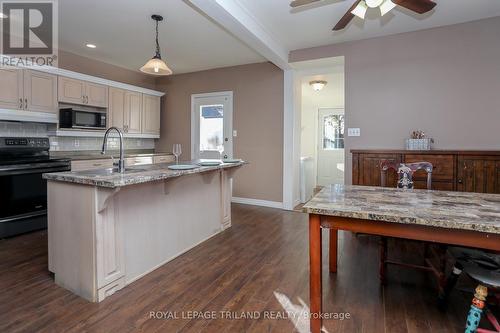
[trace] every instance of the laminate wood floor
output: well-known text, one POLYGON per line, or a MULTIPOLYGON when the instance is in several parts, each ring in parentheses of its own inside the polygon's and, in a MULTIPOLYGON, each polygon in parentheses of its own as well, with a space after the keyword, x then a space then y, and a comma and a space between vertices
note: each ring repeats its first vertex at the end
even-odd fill
MULTIPOLYGON (((300 213, 243 205, 233 205, 233 227, 218 235, 123 289, 99 304, 88 302, 55 285, 47 269, 47 232, 42 231, 0 241, 0 332, 252 332, 296 332, 291 318, 275 319, 284 309, 277 298, 277 294, 287 308, 293 305, 298 308, 308 303, 308 246, 307 215, 300 213), (197 315, 194 311, 216 311, 216 315, 205 312, 201 319, 184 318, 197 315), (229 311, 225 316, 238 314, 240 319, 224 319, 219 311, 229 311), (180 318, 150 318, 152 312, 163 312, 165 316, 180 318), (252 315, 261 319, 243 319, 243 314, 252 315)), ((435 291, 432 280, 423 273, 391 267, 388 272, 388 286, 381 288, 378 282, 378 264, 377 239, 367 236, 354 236, 349 233, 341 233, 340 246, 339 271, 337 275, 324 274, 324 312, 350 313, 350 319, 324 321, 327 332, 461 332, 471 297, 456 290, 452 296, 452 304, 447 314, 440 313, 435 307, 435 291)), ((407 243, 391 245, 389 252, 414 257, 417 250, 407 243)), ((327 256, 324 260, 324 272, 327 272, 327 256)))

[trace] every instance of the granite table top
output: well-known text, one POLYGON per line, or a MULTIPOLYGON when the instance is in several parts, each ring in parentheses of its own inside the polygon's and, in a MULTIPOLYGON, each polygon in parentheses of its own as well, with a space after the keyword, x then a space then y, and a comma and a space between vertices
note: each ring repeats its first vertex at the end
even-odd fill
POLYGON ((489 233, 500 234, 500 194, 492 194, 421 190, 411 190, 365 186, 343 185, 334 184, 324 188, 308 202, 303 206, 303 212, 315 214, 407 224, 413 224, 454 229, 470 230, 489 233))
MULTIPOLYGON (((101 169, 84 171, 48 173, 43 174, 43 178, 52 181, 66 182, 108 188, 116 188, 131 185, 163 180, 171 178, 179 177, 184 175, 201 173, 238 167, 248 163, 243 161, 237 163, 223 163, 217 166, 200 166, 194 169, 186 170, 173 170, 167 168, 174 163, 162 163, 150 165, 143 165, 126 168, 126 172, 122 174, 117 172, 110 174, 100 173, 109 169, 101 169)), ((198 164, 199 160, 182 161, 182 164, 198 164)))

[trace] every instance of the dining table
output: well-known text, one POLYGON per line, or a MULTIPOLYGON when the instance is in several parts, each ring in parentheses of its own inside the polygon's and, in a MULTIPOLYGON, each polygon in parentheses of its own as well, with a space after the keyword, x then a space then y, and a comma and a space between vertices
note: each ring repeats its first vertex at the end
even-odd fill
POLYGON ((337 273, 338 230, 374 235, 468 247, 493 251, 500 251, 500 194, 423 190, 334 184, 325 187, 303 206, 303 212, 309 214, 310 295, 310 329, 312 333, 319 333, 322 327, 322 229, 329 229, 329 257, 328 264, 330 273, 337 273))

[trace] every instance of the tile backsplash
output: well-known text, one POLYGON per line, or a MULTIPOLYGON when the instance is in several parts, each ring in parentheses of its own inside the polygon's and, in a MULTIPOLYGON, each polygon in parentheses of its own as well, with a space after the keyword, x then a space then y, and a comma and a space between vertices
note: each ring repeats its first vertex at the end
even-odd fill
MULTIPOLYGON (((100 150, 101 148, 103 137, 63 137, 49 136, 51 151, 92 151, 100 150)), ((46 124, 38 123, 14 122, 0 121, 0 137, 48 137, 48 128, 46 124)), ((155 143, 154 139, 125 138, 124 142, 125 146, 125 149, 155 149, 155 143)), ((119 139, 116 137, 108 137, 108 149, 119 149, 119 139)))
MULTIPOLYGON (((102 146, 103 138, 89 137, 49 137, 50 141, 50 146, 52 151, 93 151, 100 150, 102 146)), ((124 143, 126 149, 154 149, 155 147, 154 139, 147 139, 125 138, 124 143)), ((115 137, 109 137, 107 143, 107 148, 113 150, 119 149, 119 138, 115 137)))

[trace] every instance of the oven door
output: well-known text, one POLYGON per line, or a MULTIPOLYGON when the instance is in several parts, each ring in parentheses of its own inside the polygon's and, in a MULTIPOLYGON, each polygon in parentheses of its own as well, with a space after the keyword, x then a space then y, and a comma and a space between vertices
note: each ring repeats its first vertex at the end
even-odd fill
POLYGON ((0 237, 4 237, 23 232, 39 229, 45 227, 46 223, 47 203, 47 185, 46 180, 41 177, 43 173, 51 172, 68 171, 70 168, 67 162, 53 163, 42 163, 19 165, 0 166, 0 237))

